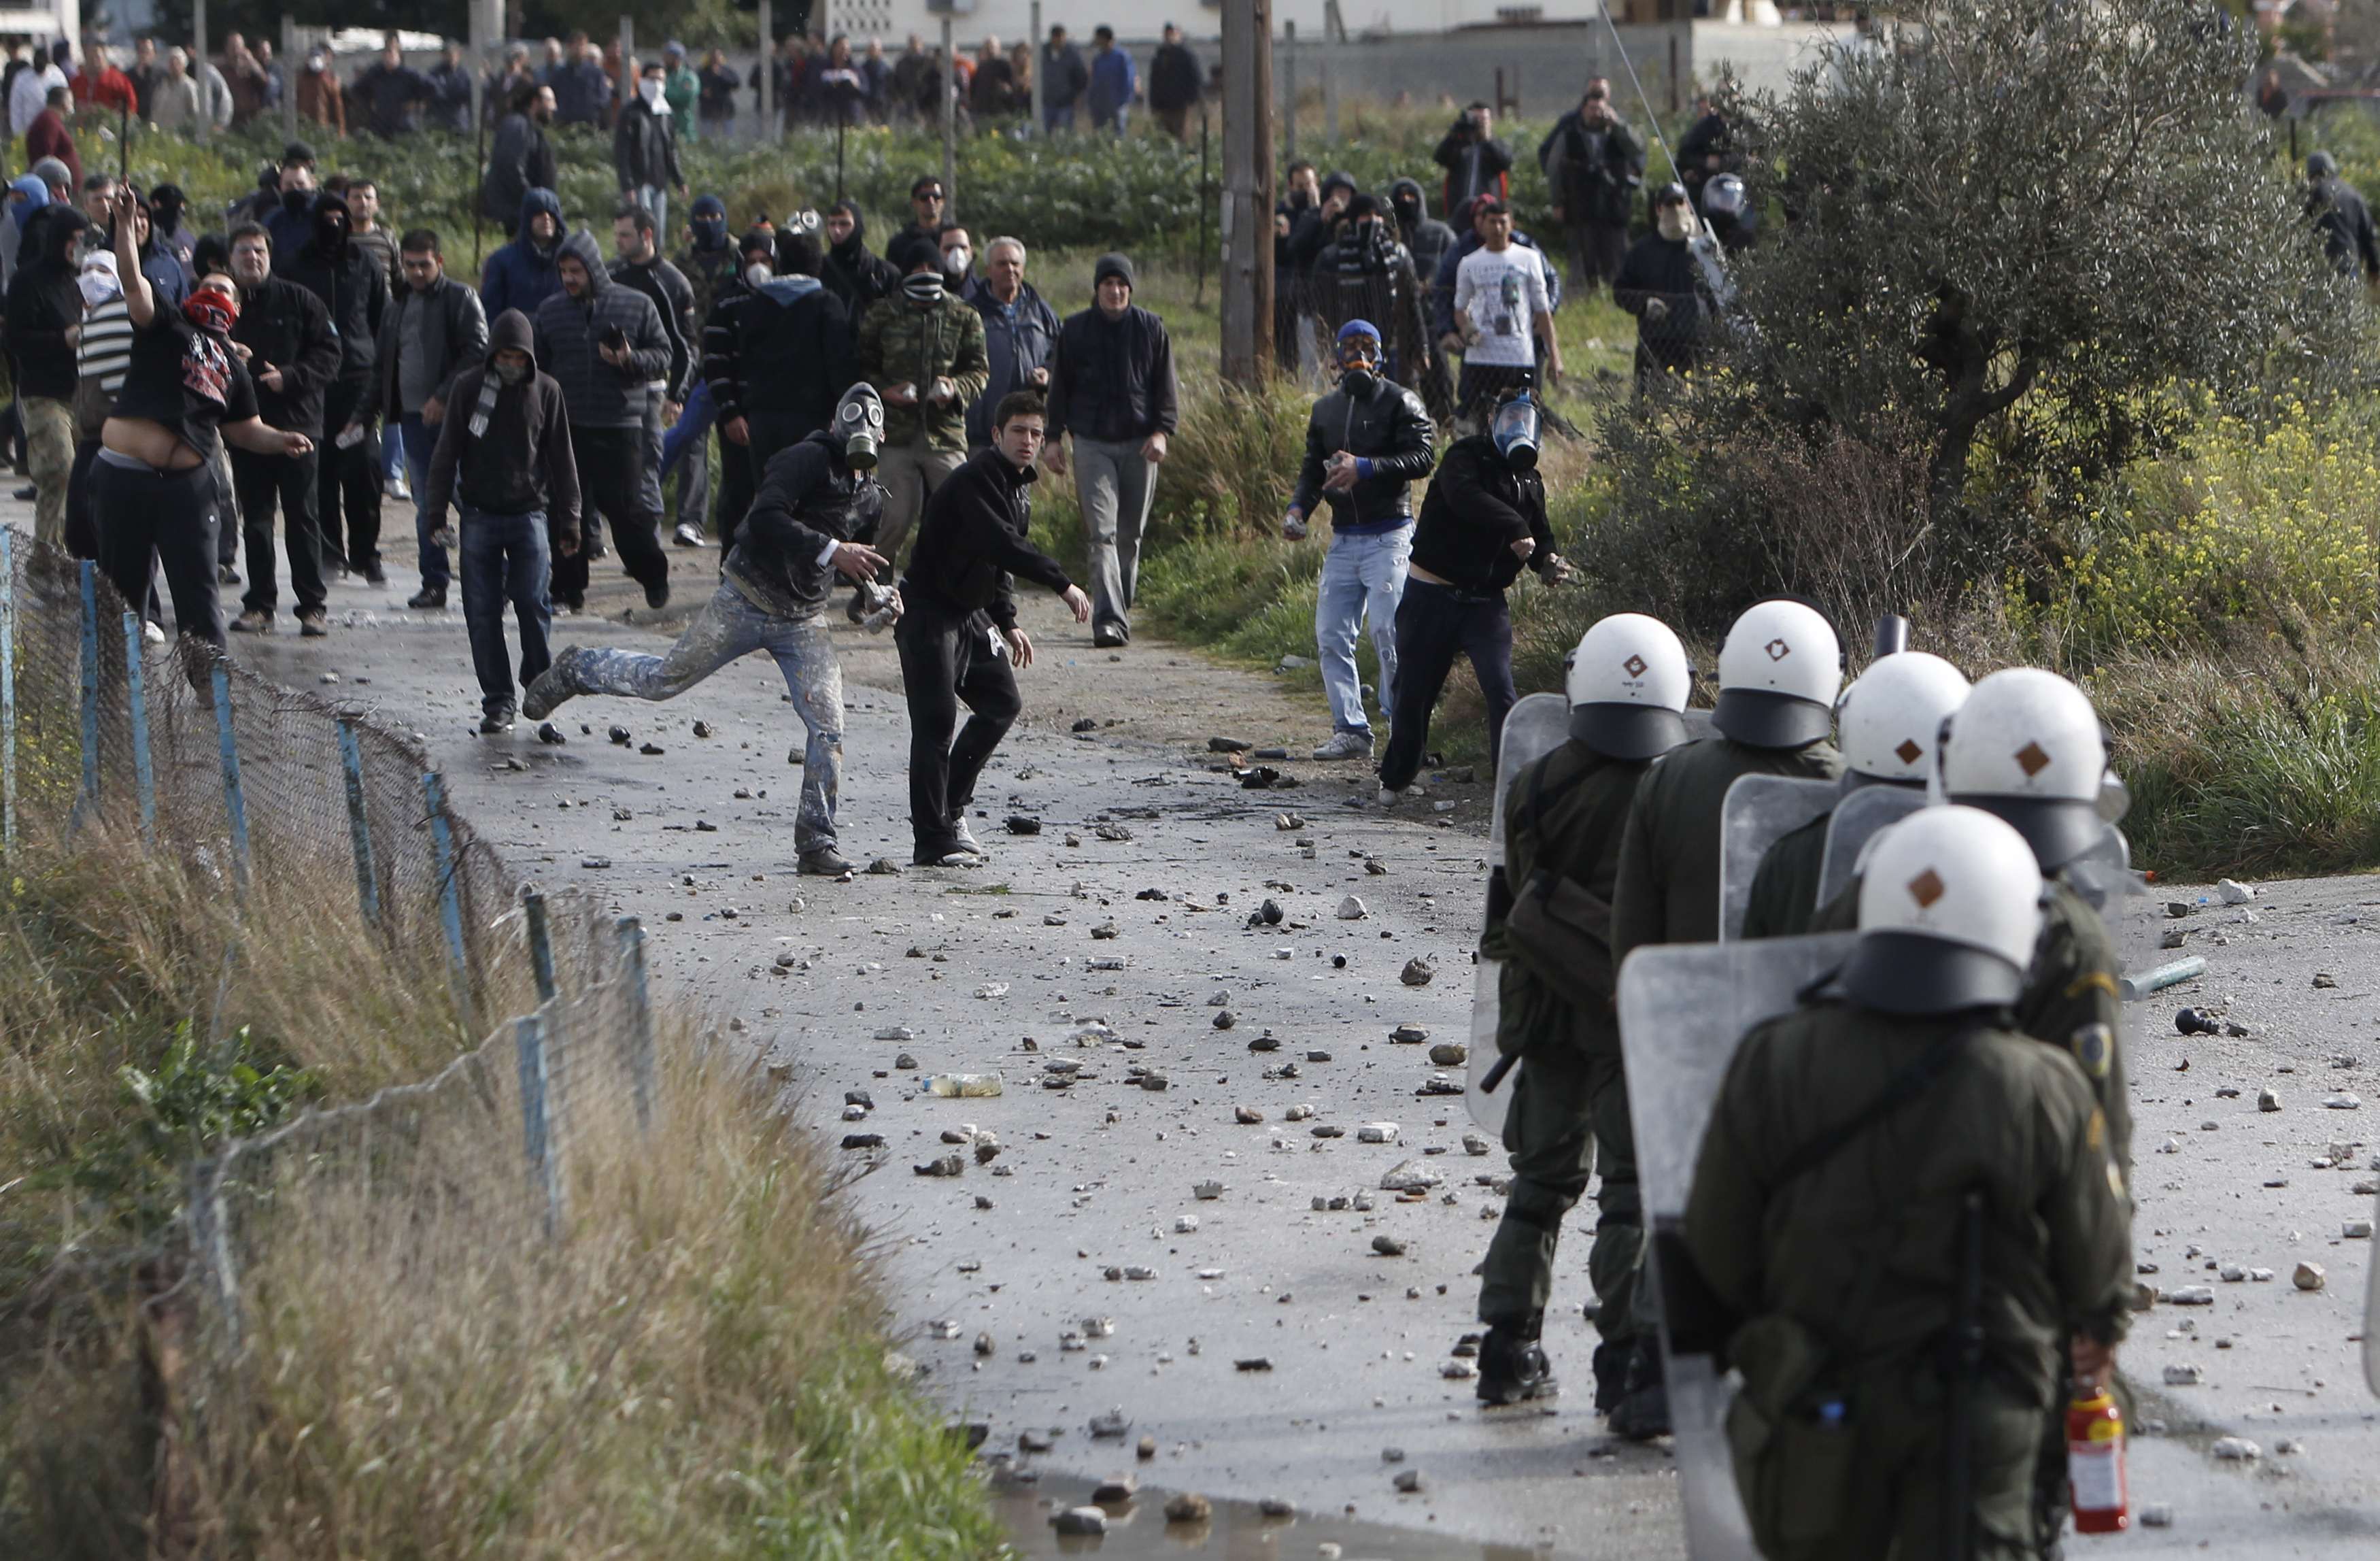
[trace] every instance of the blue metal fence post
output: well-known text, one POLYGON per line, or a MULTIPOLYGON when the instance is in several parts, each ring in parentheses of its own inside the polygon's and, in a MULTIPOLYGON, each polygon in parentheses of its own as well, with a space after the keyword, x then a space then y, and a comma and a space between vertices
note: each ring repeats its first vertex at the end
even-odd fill
POLYGON ((441 774, 433 771, 423 774, 423 788, 428 808, 441 904, 441 914, 449 952, 451 982, 457 1008, 467 1034, 477 1035, 471 998, 470 977, 460 912, 458 866, 441 774))
POLYGON ((352 719, 342 716, 336 722, 344 776, 352 848, 361 910, 367 924, 377 927, 381 921, 375 861, 365 803, 360 748, 352 719))
POLYGON ((544 1044, 544 1011, 516 1020, 516 1042, 527 1156, 545 1199, 545 1232, 549 1240, 559 1236, 563 1213, 563 1191, 555 1147, 549 1131, 548 1108, 550 1080, 544 1044))
POLYGON ((219 655, 212 667, 212 690, 218 730, 220 759, 234 860, 236 887, 244 897, 250 877, 249 845, 226 664, 219 655))
POLYGON ((80 636, 81 789, 73 813, 77 822, 95 811, 99 801, 99 645, 95 563, 88 559, 79 563, 81 616, 80 636))
POLYGON ((128 611, 122 614, 128 709, 140 823, 144 842, 152 848, 156 846, 156 794, 145 697, 144 629, 140 616, 128 611))
POLYGON ((627 984, 630 1006, 629 1024, 630 1062, 635 1102, 639 1129, 650 1132, 653 1120, 656 1077, 656 1057, 650 1009, 643 933, 639 918, 625 915, 615 922, 623 972, 627 984))
POLYGON ((17 781, 17 709, 15 681, 16 601, 14 563, 15 531, 0 526, 0 850, 13 854, 18 830, 17 781))
POLYGON ((541 890, 530 884, 523 889, 522 896, 534 978, 540 1003, 551 1003, 559 994, 551 943, 546 899, 541 890))

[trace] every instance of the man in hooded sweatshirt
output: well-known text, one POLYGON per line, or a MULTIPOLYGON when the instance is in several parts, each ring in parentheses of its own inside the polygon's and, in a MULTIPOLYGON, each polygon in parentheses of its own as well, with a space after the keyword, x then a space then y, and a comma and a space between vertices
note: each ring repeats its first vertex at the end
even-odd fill
POLYGON ((535 357, 563 387, 579 481, 581 548, 575 554, 561 554, 558 518, 552 596, 574 612, 583 608, 589 564, 602 547, 597 511, 609 516, 625 570, 644 587, 648 606, 657 611, 669 602, 668 561, 656 534, 660 516, 647 504, 642 482, 648 386, 667 374, 670 343, 658 310, 644 293, 612 281, 592 235, 581 230, 565 238, 556 266, 562 289, 542 301, 534 315, 535 357))
MULTIPOLYGON (((751 484, 759 484, 777 454, 812 434, 833 418, 841 391, 855 374, 851 323, 841 303, 820 281, 820 251, 812 235, 789 229, 775 236, 773 267, 763 250, 748 250, 743 290, 716 306, 705 335, 705 370, 729 462, 747 462, 751 484)), ((729 544, 742 518, 741 508, 722 496, 721 544, 729 544)), ((732 493, 750 492, 722 482, 732 493)))
POLYGON ((873 531, 883 496, 871 476, 885 414, 873 388, 861 382, 843 392, 830 423, 771 458, 741 532, 727 552, 718 590, 665 655, 572 645, 528 689, 521 709, 526 718, 539 721, 574 695, 604 694, 654 701, 670 700, 750 651, 766 650, 779 665, 793 704, 808 732, 795 834, 798 869, 804 874, 841 878, 853 871, 839 850, 835 816, 842 757, 842 670, 821 617, 836 574, 853 582, 871 580, 886 568, 886 558, 859 540, 873 531))
POLYGON ((532 187, 518 201, 518 230, 515 240, 492 251, 483 266, 480 292, 483 306, 491 318, 509 309, 517 309, 533 319, 539 305, 559 289, 557 266, 563 232, 562 206, 552 188, 532 187))
POLYGON ((1456 245, 1456 234, 1446 223, 1428 216, 1423 188, 1417 180, 1402 177, 1390 186, 1389 201, 1400 234, 1413 259, 1417 276, 1427 283, 1433 281, 1445 254, 1456 245))
POLYGON ((895 267, 866 248, 864 220, 855 202, 840 200, 825 213, 824 227, 828 247, 819 277, 827 289, 841 300, 851 320, 857 321, 878 301, 896 291, 901 278, 895 267))
POLYGON ((75 431, 73 401, 79 378, 75 349, 84 310, 74 250, 88 223, 72 206, 60 205, 33 225, 6 292, 6 335, 28 444, 28 462, 36 489, 35 534, 39 542, 58 546, 64 543, 67 493, 74 462, 75 431))
POLYGON ((423 489, 421 519, 426 534, 448 533, 444 516, 451 498, 457 502, 460 581, 473 665, 482 693, 481 733, 493 736, 510 728, 515 713, 515 671, 504 642, 503 608, 511 603, 520 640, 518 684, 525 689, 548 670, 551 610, 549 582, 553 555, 577 553, 581 496, 562 388, 552 377, 539 372, 530 321, 518 311, 507 311, 489 329, 487 360, 458 374, 452 385, 452 413, 440 423, 423 489))
POLYGON ((344 198, 325 192, 313 202, 313 236, 292 254, 274 250, 274 273, 305 287, 323 302, 341 344, 340 367, 324 396, 320 484, 320 519, 326 558, 337 560, 375 586, 386 583, 378 550, 382 490, 381 448, 377 435, 376 341, 390 301, 386 267, 370 252, 351 241, 349 210, 344 198), (349 512, 342 517, 342 496, 349 512))

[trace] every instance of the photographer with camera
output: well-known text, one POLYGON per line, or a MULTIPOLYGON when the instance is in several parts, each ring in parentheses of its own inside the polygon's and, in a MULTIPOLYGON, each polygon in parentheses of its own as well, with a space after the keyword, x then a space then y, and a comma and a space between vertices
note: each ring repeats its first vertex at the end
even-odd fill
POLYGON ((1513 165, 1509 147, 1492 133, 1493 113, 1486 103, 1475 101, 1465 108, 1436 149, 1433 160, 1446 171, 1442 190, 1442 209, 1451 213, 1476 197, 1492 196, 1501 201, 1509 196, 1509 173, 1513 165))

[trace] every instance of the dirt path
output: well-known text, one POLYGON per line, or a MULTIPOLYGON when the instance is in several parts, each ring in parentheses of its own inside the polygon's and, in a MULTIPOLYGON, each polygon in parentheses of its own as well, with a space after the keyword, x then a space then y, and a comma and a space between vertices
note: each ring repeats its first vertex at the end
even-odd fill
MULTIPOLYGON (((1045 658, 1021 678, 1028 707, 980 789, 990 867, 822 883, 791 873, 797 727, 769 663, 748 658, 670 706, 583 700, 561 713, 568 746, 481 738, 459 613, 407 614, 407 576, 381 591, 335 587, 334 639, 242 640, 237 652, 293 685, 337 691, 422 732, 461 806, 526 873, 590 886, 645 918, 662 975, 781 1072, 795 1131, 883 1136, 853 1207, 883 1236, 883 1264, 929 1387, 1013 1455, 1026 1433, 1055 1444, 1021 1463, 1092 1476, 1129 1469, 1143 1433, 1160 1445, 1148 1484, 1261 1497, 1568 1556, 1677 1555, 1674 1478, 1665 1451, 1609 1445, 1587 1410, 1585 1241, 1564 1246, 1548 1345, 1575 1389, 1549 1411, 1477 1412, 1467 1383, 1440 1374, 1470 1313, 1502 1158, 1466 1153, 1460 1100, 1427 1096, 1428 1046, 1390 1043, 1398 1025, 1462 1038, 1483 871, 1485 787, 1446 787, 1452 810, 1375 808, 1360 768, 1284 763, 1298 789, 1251 794, 1214 770, 1204 739, 1219 733, 1300 752, 1328 732, 1324 711, 1156 640, 1107 653, 1038 602, 1026 617, 1045 658), (1001 1097, 941 1101, 920 1091, 928 1074, 1002 1072, 1001 1097), (1410 1157, 1444 1179, 1415 1202, 1378 1189, 1383 1174, 1410 1157), (973 1124, 1002 1145, 989 1165, 941 1140, 973 1124), (653 758, 603 740, 613 722, 666 750, 653 758), (962 1175, 921 1177, 912 1167, 954 1153, 962 1175), (1438 963, 1425 988, 1398 980, 1415 956, 1438 963), (1398 1125, 1392 1147, 1357 1141, 1370 1122, 1398 1125), (1132 1422, 1123 1441, 1092 1435, 1111 1410, 1132 1422), (1245 918, 1269 897, 1285 920, 1251 931, 1245 918), (1009 813, 1042 820, 1038 836, 1000 832, 1009 813), (865 1120, 841 1120, 850 1091, 874 1100, 865 1120), (1422 1472, 1418 1494, 1391 1489, 1399 1468, 1422 1472)), ((2252 927, 2229 909, 2197 912, 2211 977, 2143 1006, 2132 1063, 2140 1120, 2140 1255, 2159 1285, 2215 1284, 2216 1307, 2142 1314, 2125 1361, 2138 1378, 2195 1362, 2204 1385, 2151 1389, 2143 1410, 2171 1432, 2134 1445, 2133 1500, 2171 1506, 2176 1521, 2116 1541, 2130 1553, 2379 1555, 2380 1432, 2354 1359, 2368 1243, 2341 1238, 2343 1219, 2373 1212, 2349 1170, 2311 1170, 2335 1139, 2363 1166, 2363 1117, 2318 1104, 2380 1064, 2363 1000, 2375 987, 2367 881, 2271 886, 2252 927), (2228 993, 2250 1037, 2177 1043, 2169 1018, 2180 1002, 2228 993), (2205 1258, 2277 1268, 2277 1283, 2225 1286, 2205 1258), (2208 1448, 2226 1431, 2265 1445, 2254 1465, 2216 1462, 2208 1448), (2296 1291, 2288 1274, 2301 1256, 2327 1265, 2326 1290, 2296 1291), (2281 1115, 2256 1112, 2263 1083, 2284 1091, 2281 1115)), ((904 717, 891 642, 838 628, 849 685, 843 812, 847 854, 906 862, 904 717)), ((652 642, 616 582, 557 641, 652 642)), ((2134 968, 2155 961, 2158 927, 2144 907, 2124 928, 2134 968)), ((675 552, 684 600, 706 591, 716 555, 675 552)))

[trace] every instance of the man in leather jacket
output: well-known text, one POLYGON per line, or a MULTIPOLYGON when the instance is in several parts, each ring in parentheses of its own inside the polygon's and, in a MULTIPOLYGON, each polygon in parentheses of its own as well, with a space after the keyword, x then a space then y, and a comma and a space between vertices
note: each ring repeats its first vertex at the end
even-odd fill
POLYGON ((1316 760, 1370 759, 1374 745, 1354 652, 1358 629, 1368 613, 1372 644, 1379 665, 1378 701, 1383 713, 1391 708, 1397 674, 1395 621, 1408 570, 1413 535, 1410 481, 1428 475, 1435 458, 1432 422, 1416 396, 1382 374, 1382 344, 1376 326, 1355 318, 1337 333, 1340 386, 1319 398, 1311 411, 1300 478, 1283 522, 1283 535, 1293 542, 1306 535, 1306 520, 1318 501, 1330 505, 1333 533, 1318 588, 1315 640, 1335 725, 1332 738, 1313 752, 1316 760))

